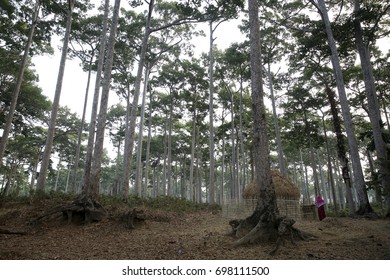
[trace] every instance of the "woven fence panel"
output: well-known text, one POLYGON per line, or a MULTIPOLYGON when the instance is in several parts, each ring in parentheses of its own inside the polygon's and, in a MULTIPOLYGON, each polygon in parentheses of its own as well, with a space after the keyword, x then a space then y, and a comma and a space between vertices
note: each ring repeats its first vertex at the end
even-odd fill
MULTIPOLYGON (((226 201, 222 206, 222 213, 223 217, 230 219, 242 219, 247 217, 252 214, 256 206, 256 199, 245 199, 240 201, 234 200, 226 201)), ((277 199, 277 203, 280 215, 289 217, 295 219, 296 221, 301 220, 302 217, 301 208, 298 200, 277 199)))

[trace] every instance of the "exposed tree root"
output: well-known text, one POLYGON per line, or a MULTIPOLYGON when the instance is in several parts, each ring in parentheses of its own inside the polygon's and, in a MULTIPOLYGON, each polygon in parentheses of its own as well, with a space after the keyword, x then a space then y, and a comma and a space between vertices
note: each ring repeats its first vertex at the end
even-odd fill
POLYGON ((374 220, 379 218, 378 214, 376 213, 375 212, 369 204, 366 205, 358 207, 360 208, 355 212, 355 213, 350 216, 353 217, 361 217, 374 220))
POLYGON ((5 229, 1 229, 0 227, 0 234, 11 234, 26 235, 27 233, 28 232, 20 231, 13 231, 5 229))
POLYGON ((98 202, 86 196, 82 196, 82 197, 72 202, 72 203, 55 207, 49 210, 31 222, 33 224, 37 223, 40 220, 46 217, 51 216, 55 214, 61 214, 68 220, 68 224, 72 222, 73 217, 78 216, 86 223, 94 222, 98 222, 102 220, 106 216, 107 212, 102 205, 98 202))
POLYGON ((127 228, 131 229, 135 229, 135 224, 141 222, 145 220, 145 215, 143 210, 139 210, 135 208, 134 209, 129 211, 125 214, 123 215, 122 220, 123 221, 125 222, 127 228))
POLYGON ((274 219, 268 219, 273 216, 268 214, 267 219, 261 218, 253 228, 250 222, 251 218, 256 212, 246 219, 242 220, 232 220, 228 223, 232 226, 232 234, 240 239, 235 242, 234 246, 239 246, 247 244, 252 244, 258 242, 276 242, 275 248, 269 254, 274 255, 279 249, 281 244, 285 245, 285 241, 287 238, 295 245, 294 239, 299 238, 300 240, 307 241, 319 238, 309 233, 300 230, 294 227, 295 222, 293 219, 285 217, 277 217, 274 219))

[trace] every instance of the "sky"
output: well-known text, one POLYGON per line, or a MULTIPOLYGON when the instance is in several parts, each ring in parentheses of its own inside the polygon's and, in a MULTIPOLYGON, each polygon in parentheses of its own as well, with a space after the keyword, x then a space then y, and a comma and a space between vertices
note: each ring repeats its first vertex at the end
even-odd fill
MULTIPOLYGON (((83 71, 80 65, 80 62, 77 58, 72 60, 68 59, 66 63, 65 71, 62 90, 60 101, 60 105, 69 107, 73 113, 74 111, 81 117, 83 110, 87 79, 87 73, 83 71)), ((33 62, 37 73, 39 77, 38 85, 42 88, 44 94, 51 100, 53 100, 57 79, 58 71, 60 60, 60 48, 62 44, 59 38, 55 38, 52 44, 55 50, 55 54, 38 56, 33 58, 33 62)), ((219 48, 224 49, 234 42, 243 41, 243 36, 238 27, 242 20, 230 20, 232 21, 222 23, 216 30, 214 36, 216 38, 215 43, 219 48)), ((203 52, 208 52, 209 44, 209 27, 207 23, 198 24, 198 28, 202 28, 207 36, 193 39, 193 43, 196 49, 196 54, 200 54, 203 52)), ((92 95, 94 90, 95 76, 93 72, 89 93, 89 99, 86 116, 86 120, 89 121, 90 115, 90 109, 92 101, 92 95)), ((113 105, 119 102, 119 98, 112 91, 110 94, 109 106, 113 105)), ((383 52, 390 47, 389 38, 383 40, 382 45, 383 52)), ((100 0, 92 0, 92 2, 100 3, 100 0)), ((122 1, 123 4, 128 1, 122 1)))
MULTIPOLYGON (((76 59, 70 60, 69 58, 66 62, 65 71, 60 101, 60 105, 69 107, 73 113, 74 111, 81 117, 83 109, 88 74, 81 69, 80 60, 76 59)), ((57 80, 58 71, 60 60, 60 48, 62 44, 59 38, 54 38, 52 45, 55 50, 55 55, 45 55, 34 57, 32 61, 35 66, 35 69, 39 77, 38 85, 42 88, 43 94, 53 101, 57 80)), ((231 43, 242 40, 243 36, 238 28, 240 21, 236 20, 235 21, 225 22, 219 25, 215 33, 216 40, 215 43, 219 48, 227 48, 231 43)), ((209 29, 207 24, 203 23, 199 28, 204 28, 206 37, 197 37, 192 42, 196 49, 196 54, 200 54, 203 52, 208 52, 209 44, 209 29)), ((91 107, 95 81, 95 73, 92 73, 91 82, 89 93, 89 100, 87 108, 91 107)), ((116 97, 115 93, 110 92, 109 106, 119 102, 119 98, 116 97)), ((89 120, 90 113, 87 109, 86 119, 89 120)))

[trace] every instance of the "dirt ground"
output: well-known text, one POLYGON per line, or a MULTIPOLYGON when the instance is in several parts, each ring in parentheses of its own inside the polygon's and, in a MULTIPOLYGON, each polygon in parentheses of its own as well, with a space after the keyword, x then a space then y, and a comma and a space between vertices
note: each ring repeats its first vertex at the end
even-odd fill
POLYGON ((131 230, 126 228, 119 218, 119 209, 110 206, 106 207, 109 214, 104 220, 98 223, 87 224, 77 223, 68 224, 60 215, 49 216, 33 226, 28 223, 55 205, 53 201, 32 204, 10 202, 4 203, 0 208, 0 229, 14 231, 25 231, 26 235, 12 234, 0 234, 0 259, 15 259, 19 260, 30 259, 46 260, 59 259, 65 260, 92 259, 114 260, 131 259, 280 259, 286 260, 291 259, 295 260, 304 259, 354 259, 375 259, 390 260, 390 220, 374 220, 343 218, 327 218, 322 221, 297 221, 296 227, 318 236, 318 240, 312 241, 297 241, 295 246, 289 242, 282 246, 276 255, 272 256, 268 253, 274 248, 274 244, 260 244, 237 247, 233 246, 235 239, 227 234, 230 230, 227 218, 223 218, 221 214, 203 210, 191 213, 182 213, 157 210, 145 209, 146 221, 137 225, 136 229, 131 230))

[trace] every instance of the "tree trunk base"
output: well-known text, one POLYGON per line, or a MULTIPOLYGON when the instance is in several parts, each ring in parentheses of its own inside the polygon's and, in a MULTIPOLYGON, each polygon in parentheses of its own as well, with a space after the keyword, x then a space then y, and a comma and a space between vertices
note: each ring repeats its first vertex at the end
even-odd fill
POLYGON ((121 220, 124 222, 125 222, 126 227, 130 229, 135 229, 135 225, 146 220, 145 215, 143 210, 139 210, 135 208, 134 209, 127 212, 127 213, 122 216, 121 220))
POLYGON ((82 196, 81 198, 77 199, 71 203, 53 208, 48 211, 33 221, 32 223, 36 223, 40 220, 44 218, 55 214, 62 213, 62 216, 67 220, 69 224, 77 220, 84 222, 84 223, 99 222, 107 215, 107 212, 101 204, 95 200, 91 198, 86 196, 82 196))
POLYGON ((358 210, 351 216, 354 217, 359 217, 366 218, 372 220, 380 219, 377 213, 375 213, 375 212, 370 205, 371 204, 367 204, 367 205, 360 206, 358 210))
POLYGON ((300 238, 298 239, 305 241, 314 240, 318 238, 314 235, 300 230, 294 227, 295 220, 287 217, 280 217, 278 214, 266 211, 261 214, 259 210, 255 210, 251 216, 243 220, 231 220, 229 223, 232 228, 231 236, 232 235, 239 239, 235 242, 234 246, 238 246, 263 242, 275 242, 275 248, 269 253, 272 255, 276 254, 279 249, 281 244, 285 245, 285 240, 288 239, 295 245, 294 239, 300 238), (257 218, 257 223, 254 222, 257 218))

